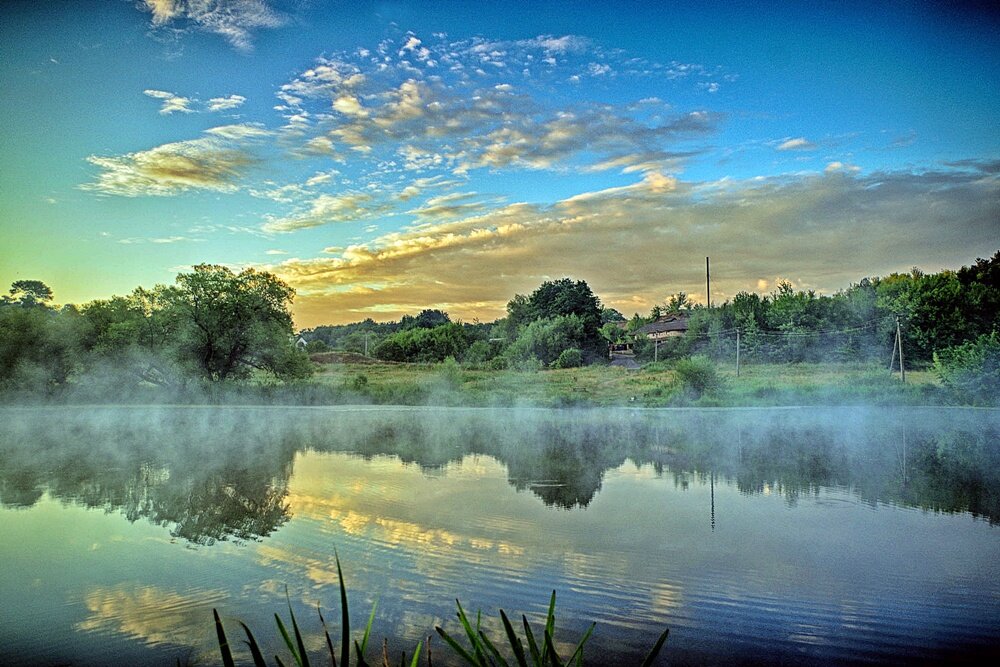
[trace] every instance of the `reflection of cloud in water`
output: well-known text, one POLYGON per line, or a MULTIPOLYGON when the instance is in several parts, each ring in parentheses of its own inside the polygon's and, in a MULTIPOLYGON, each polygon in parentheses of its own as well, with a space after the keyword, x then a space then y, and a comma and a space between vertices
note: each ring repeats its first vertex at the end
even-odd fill
POLYGON ((205 650, 211 647, 211 627, 205 620, 211 618, 211 608, 220 606, 229 596, 226 592, 214 590, 198 590, 183 594, 151 586, 123 585, 95 588, 85 595, 84 602, 89 616, 74 627, 79 631, 97 633, 120 633, 140 640, 149 645, 169 644, 202 646, 205 650))

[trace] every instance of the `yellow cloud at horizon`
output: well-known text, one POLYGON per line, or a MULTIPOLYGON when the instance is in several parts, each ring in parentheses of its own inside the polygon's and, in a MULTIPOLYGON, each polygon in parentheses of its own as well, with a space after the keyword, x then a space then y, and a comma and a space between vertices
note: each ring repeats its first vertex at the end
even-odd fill
POLYGON ((366 244, 348 246, 335 256, 290 260, 267 267, 300 291, 293 310, 299 327, 357 321, 378 313, 388 319, 443 304, 454 319, 489 321, 504 315, 504 305, 517 293, 529 293, 543 281, 567 277, 586 280, 604 304, 631 316, 681 290, 698 302, 705 302, 705 256, 712 256, 712 301, 718 303, 742 291, 767 290, 777 276, 794 276, 798 288, 835 292, 866 276, 905 270, 934 256, 930 249, 951 243, 962 233, 973 256, 995 246, 993 203, 1000 197, 1000 178, 926 174, 877 174, 866 177, 840 170, 796 177, 695 184, 651 171, 635 184, 573 195, 550 205, 511 203, 461 219, 445 219, 377 237, 366 244))

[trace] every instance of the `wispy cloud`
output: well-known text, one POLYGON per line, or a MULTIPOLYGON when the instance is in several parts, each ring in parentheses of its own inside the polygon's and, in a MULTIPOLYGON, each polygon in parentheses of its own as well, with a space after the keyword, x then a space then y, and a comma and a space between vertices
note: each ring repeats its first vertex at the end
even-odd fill
POLYGON ((286 16, 272 7, 272 3, 265 0, 143 0, 140 7, 151 14, 151 21, 153 29, 162 29, 179 25, 181 30, 195 30, 212 33, 222 36, 234 47, 242 51, 252 51, 253 33, 261 29, 272 29, 286 25, 289 20, 286 16))
POLYGON ((292 259, 270 267, 301 291, 296 308, 299 321, 317 323, 337 311, 345 321, 366 316, 374 304, 397 304, 386 318, 432 303, 451 303, 453 316, 487 320, 503 314, 503 305, 515 293, 529 291, 544 279, 566 275, 586 279, 608 304, 624 310, 644 310, 670 293, 683 290, 703 300, 703 258, 708 247, 718 268, 713 283, 726 295, 768 284, 777 275, 793 277, 804 287, 833 291, 866 274, 905 270, 917 262, 940 261, 936 247, 954 247, 956 262, 995 246, 995 209, 1000 196, 1000 178, 969 171, 875 173, 865 176, 841 168, 832 173, 776 177, 744 181, 690 182, 648 175, 633 185, 578 194, 549 205, 511 203, 472 216, 387 234, 363 245, 348 246, 330 258, 292 259))
POLYGON ((387 210, 387 204, 377 202, 371 194, 361 192, 349 192, 336 195, 322 194, 314 198, 305 209, 285 217, 270 217, 261 228, 268 232, 287 232, 330 224, 369 219, 387 210))
POLYGON ((177 112, 190 113, 194 111, 189 107, 192 103, 192 99, 169 92, 152 89, 143 90, 144 94, 155 99, 161 100, 160 113, 165 115, 177 112))
POLYGON ((181 96, 174 93, 155 89, 147 89, 142 92, 147 96, 161 101, 160 113, 165 115, 177 112, 188 113, 195 113, 202 110, 210 112, 222 112, 237 108, 247 100, 244 96, 234 94, 223 97, 210 98, 207 103, 202 103, 198 98, 181 96))
POLYGON ((798 137, 796 138, 789 138, 784 140, 779 144, 777 145, 776 149, 780 151, 810 151, 816 149, 816 145, 803 137, 798 137))
POLYGON ((234 94, 224 97, 218 97, 209 99, 207 105, 207 110, 211 112, 220 112, 236 108, 242 105, 247 99, 243 96, 234 94))
POLYGON ((100 169, 94 182, 82 185, 83 189, 106 194, 132 197, 141 196, 167 196, 194 189, 228 192, 235 191, 240 180, 258 160, 245 145, 225 140, 217 136, 207 136, 202 138, 165 144, 151 149, 118 156, 89 156, 87 161, 100 169))

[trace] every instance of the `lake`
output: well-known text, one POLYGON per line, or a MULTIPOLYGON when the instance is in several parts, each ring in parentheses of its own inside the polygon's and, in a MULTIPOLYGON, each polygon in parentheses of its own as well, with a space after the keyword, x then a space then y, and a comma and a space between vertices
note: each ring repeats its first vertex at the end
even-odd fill
POLYGON ((598 625, 584 652, 589 665, 638 663, 665 627, 671 634, 657 664, 837 664, 994 663, 1000 658, 1000 411, 963 409, 571 410, 356 407, 79 407, 0 408, 0 664, 219 664, 212 609, 218 609, 234 645, 243 649, 238 620, 252 627, 266 654, 289 658, 275 629, 274 612, 288 619, 286 595, 316 657, 325 649, 315 606, 321 605, 335 639, 340 629, 335 549, 343 565, 354 629, 362 627, 377 600, 370 659, 386 637, 394 661, 433 633, 434 665, 458 664, 433 627, 460 633, 454 600, 473 613, 481 608, 486 631, 501 640, 498 609, 540 623, 553 590, 557 591, 556 640, 570 648, 594 620, 598 625))

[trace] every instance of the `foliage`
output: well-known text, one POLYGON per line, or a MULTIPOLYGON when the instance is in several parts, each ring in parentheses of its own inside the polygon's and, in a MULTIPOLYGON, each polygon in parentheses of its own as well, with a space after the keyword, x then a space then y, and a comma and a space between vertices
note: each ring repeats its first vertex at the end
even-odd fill
POLYGON ((291 351, 292 322, 289 307, 294 296, 294 290, 271 274, 248 269, 236 274, 225 266, 195 265, 193 273, 182 273, 176 278, 177 287, 164 293, 166 304, 176 319, 180 355, 192 362, 198 373, 207 379, 218 380, 245 378, 255 368, 272 372, 277 376, 297 377, 302 375, 306 366, 295 360, 298 355, 291 351))
POLYGON ((24 307, 42 306, 51 302, 53 295, 51 290, 44 282, 36 280, 20 280, 13 282, 7 296, 0 297, 0 305, 18 305, 24 307))
MULTIPOLYGON (((571 342, 573 346, 592 353, 602 353, 604 346, 599 330, 603 323, 600 300, 595 296, 585 281, 573 281, 567 277, 559 280, 543 282, 530 296, 516 295, 507 305, 507 317, 504 324, 506 338, 512 341, 520 337, 523 329, 540 320, 551 320, 562 317, 575 316, 582 327, 571 342)), ((540 357, 544 363, 550 363, 552 359, 546 360, 540 357)))
MULTIPOLYGON (((297 623, 286 588, 286 596, 292 629, 291 634, 279 615, 274 615, 277 628, 295 664, 299 667, 307 667, 311 664, 304 639, 297 623)), ((340 589, 341 629, 339 664, 347 667, 350 663, 351 647, 349 611, 347 594, 339 556, 334 553, 340 589)), ((217 610, 213 609, 214 622, 223 665, 227 667, 235 667, 235 662, 229 642, 217 610)), ((374 604, 361 639, 353 642, 357 667, 369 667, 365 655, 376 610, 374 604)), ((267 663, 257 641, 249 627, 241 621, 240 625, 247 637, 246 644, 251 654, 255 667, 266 667, 267 663)), ((331 664, 336 666, 338 662, 337 654, 321 609, 317 607, 318 614, 331 664)), ((422 642, 418 642, 410 663, 411 667, 417 666, 421 652, 422 642)), ((275 664, 279 666, 284 664, 278 655, 274 655, 275 664)), ((383 664, 388 664, 388 655, 383 651, 383 664)), ((401 658, 401 666, 406 664, 405 652, 401 658)))
POLYGON ((702 355, 697 355, 692 357, 678 360, 674 366, 674 371, 684 387, 693 392, 696 397, 717 392, 723 385, 722 379, 717 370, 714 363, 707 357, 702 355))
POLYGON ((552 364, 552 368, 575 368, 583 365, 583 353, 577 348, 567 348, 561 352, 559 356, 552 364))
MULTIPOLYGON (((577 643, 572 653, 565 659, 560 658, 555 646, 555 610, 556 594, 553 590, 544 624, 540 631, 532 629, 525 614, 521 617, 524 634, 522 641, 504 610, 500 610, 506 641, 515 665, 522 667, 560 667, 564 665, 582 666, 584 645, 593 633, 596 623, 591 624, 577 643)), ((465 647, 440 626, 436 626, 435 630, 453 652, 464 662, 475 667, 491 667, 510 664, 498 648, 498 643, 490 639, 481 628, 482 614, 477 614, 475 626, 471 623, 460 602, 456 600, 457 616, 471 648, 465 647)), ((331 665, 350 665, 351 644, 347 594, 339 558, 335 555, 339 582, 342 626, 339 661, 321 609, 317 608, 331 665)), ((275 614, 276 625, 290 655, 298 667, 307 667, 311 664, 303 637, 288 599, 288 607, 292 629, 290 633, 279 615, 275 614)), ((235 667, 235 661, 229 640, 217 610, 213 609, 214 623, 223 666, 235 667)), ((376 610, 374 605, 360 641, 354 640, 356 667, 369 667, 365 655, 376 610)), ((266 667, 267 663, 257 641, 249 627, 241 622, 241 626, 247 638, 245 642, 251 654, 255 667, 266 667)), ((641 663, 642 667, 650 666, 662 650, 669 634, 669 629, 665 629, 641 663)), ((418 642, 409 665, 415 667, 419 664, 422 642, 418 642)), ((389 665, 387 652, 383 648, 382 665, 389 665)), ((433 665, 429 648, 427 654, 427 666, 433 665)), ((279 656, 274 655, 275 665, 284 665, 279 656)), ((405 652, 400 659, 400 666, 407 665, 405 652)))
POLYGON ((59 312, 34 302, 31 306, 20 303, 7 307, 0 307, 0 387, 13 389, 48 390, 67 381, 79 352, 80 316, 73 310, 59 312))
POLYGON ((467 337, 462 326, 454 322, 430 328, 415 327, 391 334, 381 341, 373 350, 373 355, 380 359, 401 362, 440 362, 449 357, 457 358, 463 355, 468 346, 467 337))
POLYGON ((934 370, 944 384, 957 392, 964 398, 978 404, 1000 404, 1000 335, 995 331, 987 335, 982 335, 972 341, 938 351, 934 356, 934 370))
POLYGON ((564 350, 580 347, 580 343, 584 338, 584 323, 576 314, 534 320, 523 328, 518 337, 507 349, 504 354, 509 364, 516 365, 533 360, 544 366, 552 364, 564 350))

